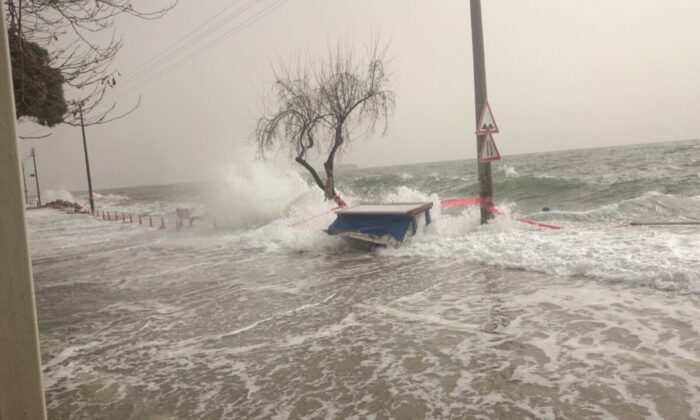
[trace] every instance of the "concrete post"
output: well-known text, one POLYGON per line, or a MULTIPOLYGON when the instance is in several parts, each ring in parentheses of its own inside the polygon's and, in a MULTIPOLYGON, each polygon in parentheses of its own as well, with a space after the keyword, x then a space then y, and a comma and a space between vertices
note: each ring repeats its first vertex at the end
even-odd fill
POLYGON ((18 157, 16 122, 9 51, 4 7, 0 5, 0 416, 0 420, 46 419, 33 283, 27 238, 24 202, 20 177, 20 163, 18 157))

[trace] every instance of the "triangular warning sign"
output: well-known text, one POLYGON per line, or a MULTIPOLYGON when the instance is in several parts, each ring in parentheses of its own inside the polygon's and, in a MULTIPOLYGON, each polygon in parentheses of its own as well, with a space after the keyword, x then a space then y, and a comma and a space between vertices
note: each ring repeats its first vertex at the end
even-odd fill
POLYGON ((486 133, 479 152, 479 162, 483 163, 502 159, 496 145, 493 137, 490 131, 487 131, 486 133))
POLYGON ((476 134, 480 135, 484 135, 488 131, 494 134, 500 132, 494 118, 489 104, 487 99, 484 104, 480 118, 477 127, 476 134))

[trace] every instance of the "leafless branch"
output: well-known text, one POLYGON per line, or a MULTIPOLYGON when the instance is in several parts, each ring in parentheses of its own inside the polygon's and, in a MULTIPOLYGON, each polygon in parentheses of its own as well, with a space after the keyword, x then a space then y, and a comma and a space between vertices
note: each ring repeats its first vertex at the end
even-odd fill
MULTIPOLYGON (((115 19, 122 14, 140 19, 151 20, 159 18, 176 6, 178 0, 158 0, 157 4, 148 9, 134 7, 132 0, 5 0, 4 4, 7 11, 8 27, 15 29, 18 38, 34 43, 49 52, 51 68, 59 70, 71 96, 75 94, 80 98, 69 101, 69 106, 65 114, 66 122, 75 126, 75 104, 80 103, 84 105, 84 113, 89 112, 100 114, 92 116, 95 123, 104 123, 114 120, 106 115, 114 108, 114 104, 106 111, 98 112, 100 103, 106 96, 106 92, 115 86, 119 75, 112 65, 117 54, 123 46, 123 42, 114 29, 115 19)), ((131 110, 116 118, 120 118, 129 114, 131 110)))
POLYGON ((387 130, 389 117, 395 106, 395 94, 391 89, 387 73, 384 68, 383 57, 386 51, 377 40, 367 50, 367 60, 363 63, 357 60, 352 49, 339 45, 333 50, 329 50, 326 58, 307 61, 304 65, 299 64, 294 67, 282 64, 275 69, 275 80, 273 84, 274 104, 266 106, 264 114, 259 120, 255 132, 255 139, 260 153, 277 148, 288 148, 293 152, 295 161, 307 169, 316 183, 324 192, 327 199, 337 199, 334 178, 334 163, 337 156, 353 139, 351 134, 362 128, 366 137, 373 134, 378 122, 384 122, 383 135, 387 130), (326 177, 325 182, 307 161, 306 154, 317 146, 327 151, 327 158, 323 165, 326 177))
POLYGON ((46 138, 52 135, 54 133, 49 133, 44 135, 38 136, 18 136, 19 138, 24 140, 31 139, 41 139, 46 138))

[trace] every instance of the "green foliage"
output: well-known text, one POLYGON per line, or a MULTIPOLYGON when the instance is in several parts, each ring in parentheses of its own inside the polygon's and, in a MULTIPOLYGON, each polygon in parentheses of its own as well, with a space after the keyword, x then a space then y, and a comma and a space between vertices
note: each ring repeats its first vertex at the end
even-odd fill
POLYGON ((62 122, 67 109, 67 104, 64 97, 63 90, 64 79, 59 69, 52 68, 47 50, 32 42, 23 39, 17 34, 9 33, 9 39, 11 60, 16 110, 17 118, 28 117, 40 125, 51 127, 62 122))

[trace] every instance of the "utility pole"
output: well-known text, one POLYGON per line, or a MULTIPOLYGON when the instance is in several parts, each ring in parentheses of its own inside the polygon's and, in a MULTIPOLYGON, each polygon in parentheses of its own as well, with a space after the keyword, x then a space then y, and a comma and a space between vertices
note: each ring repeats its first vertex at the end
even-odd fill
POLYGON ((35 155, 35 148, 31 148, 31 156, 33 160, 34 169, 34 173, 30 175, 35 177, 36 188, 38 200, 38 205, 40 208, 42 204, 41 201, 39 182, 38 172, 37 169, 35 155))
POLYGON ((23 185, 25 201, 25 205, 28 204, 28 198, 27 200, 28 192, 26 181, 25 170, 24 165, 24 161, 21 162, 21 166, 23 185))
MULTIPOLYGON (((474 78, 475 106, 476 115, 475 120, 475 126, 478 125, 484 105, 487 99, 486 75, 485 64, 483 35, 480 0, 470 0, 471 20, 474 78)), ((492 187, 491 166, 491 162, 480 162, 478 157, 477 157, 478 167, 478 174, 481 216, 481 224, 487 223, 493 216, 491 212, 493 205, 493 194, 492 187)), ((477 156, 479 155, 486 135, 477 135, 477 156)))
POLYGON ((88 184, 89 194, 89 202, 91 210, 91 214, 94 215, 95 211, 91 178, 90 166, 89 165, 88 151, 86 141, 85 129, 84 125, 82 107, 82 102, 78 106, 79 110, 82 135, 86 167, 88 184))
POLYGON ((24 203, 22 203, 22 187, 20 177, 20 162, 18 156, 16 117, 12 82, 8 41, 4 7, 0 6, 0 192, 0 301, 0 420, 46 420, 45 400, 43 388, 34 289, 28 245, 24 203))

